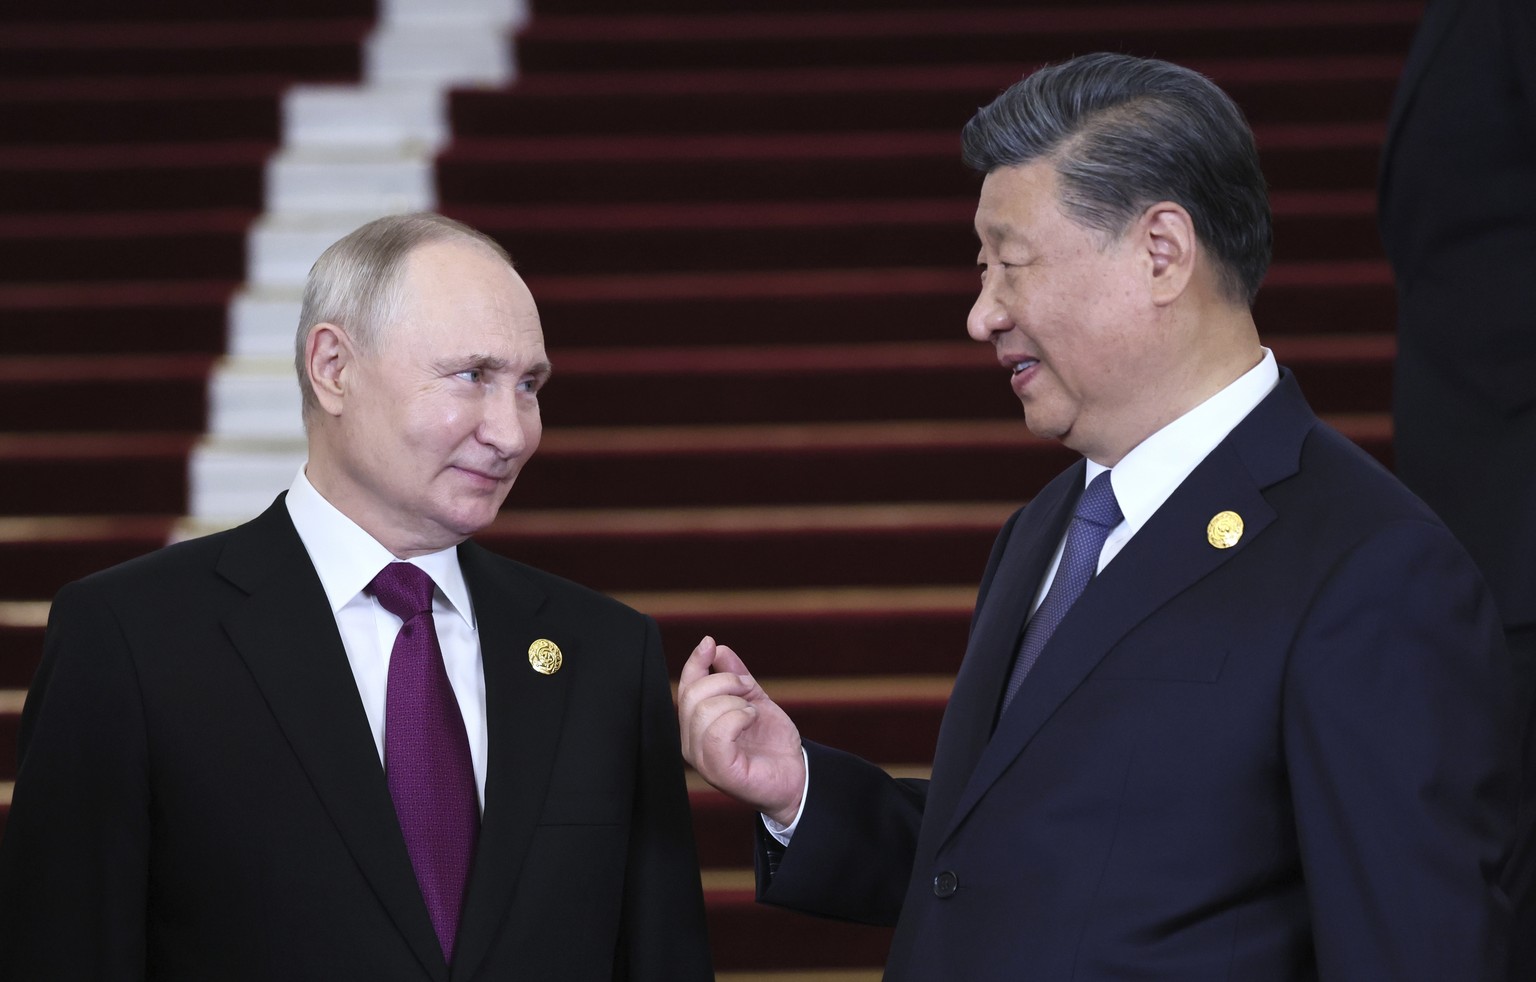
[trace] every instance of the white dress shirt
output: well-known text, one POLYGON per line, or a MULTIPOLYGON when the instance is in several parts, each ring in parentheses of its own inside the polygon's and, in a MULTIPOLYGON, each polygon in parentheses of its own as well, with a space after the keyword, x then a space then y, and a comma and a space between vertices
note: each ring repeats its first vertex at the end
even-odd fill
MULTIPOLYGON (((383 760, 388 669, 393 644, 403 622, 364 590, 385 564, 398 561, 390 552, 322 496, 309 482, 302 467, 289 489, 286 500, 287 510, 318 574, 333 613, 382 764, 383 760)), ((429 574, 434 583, 433 615, 447 676, 457 699, 467 732, 480 807, 483 811, 487 758, 487 742, 484 674, 473 606, 454 547, 408 560, 429 574)))
MULTIPOLYGON (((1199 464, 1272 390, 1279 380, 1279 371, 1272 352, 1264 347, 1261 362, 1214 395, 1142 441, 1111 469, 1088 459, 1083 486, 1108 469, 1111 473, 1110 481, 1123 516, 1122 522, 1111 530, 1100 553, 1097 570, 1101 572, 1199 464)), ((805 789, 800 811, 788 826, 781 827, 764 815, 765 828, 780 842, 787 846, 799 821, 810 786, 807 762, 805 789)), ((1031 610, 1038 608, 1053 581, 1066 543, 1064 533, 1050 566, 1037 591, 1031 610)))
MULTIPOLYGON (((1211 451, 1269 394, 1280 378, 1273 352, 1266 348, 1259 364, 1202 403, 1146 438, 1111 469, 1087 459, 1084 486, 1106 470, 1111 470, 1110 480, 1124 519, 1109 534, 1100 553, 1097 568, 1100 573, 1211 451)), ((1038 608, 1052 583, 1065 546, 1064 534, 1030 610, 1038 608)))

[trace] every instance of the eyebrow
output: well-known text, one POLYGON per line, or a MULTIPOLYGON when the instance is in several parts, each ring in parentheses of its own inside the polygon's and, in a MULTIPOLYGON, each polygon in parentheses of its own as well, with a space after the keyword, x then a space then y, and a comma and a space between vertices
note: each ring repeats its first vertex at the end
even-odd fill
POLYGON ((974 230, 978 240, 984 243, 989 239, 994 240, 1004 240, 1022 237, 1012 225, 995 223, 986 226, 982 229, 974 230))
MULTIPOLYGON (((505 371, 511 367, 511 363, 502 357, 478 354, 472 354, 464 357, 439 361, 435 366, 440 370, 447 372, 464 370, 468 368, 477 368, 490 371, 505 371)), ((530 374, 543 377, 551 376, 553 368, 549 361, 545 360, 536 363, 525 370, 524 374, 530 374)))

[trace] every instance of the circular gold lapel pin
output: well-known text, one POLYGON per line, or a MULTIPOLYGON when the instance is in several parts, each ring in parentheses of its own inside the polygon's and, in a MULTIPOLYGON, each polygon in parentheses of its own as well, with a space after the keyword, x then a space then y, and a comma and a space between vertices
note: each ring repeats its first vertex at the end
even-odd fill
POLYGON ((1218 549, 1225 549, 1235 546, 1241 539, 1244 529, 1242 517, 1233 511, 1222 511, 1213 517, 1208 524, 1207 533, 1209 544, 1218 549))
POLYGON ((563 664, 563 657, 560 648, 552 641, 543 638, 533 641, 529 648, 528 655, 530 666, 536 671, 545 675, 552 675, 559 671, 563 664))

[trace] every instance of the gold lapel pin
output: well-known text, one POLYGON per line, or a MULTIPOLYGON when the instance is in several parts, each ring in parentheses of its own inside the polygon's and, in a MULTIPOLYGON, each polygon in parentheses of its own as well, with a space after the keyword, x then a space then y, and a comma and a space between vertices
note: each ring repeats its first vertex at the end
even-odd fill
POLYGON ((1226 549, 1235 546, 1241 539, 1244 529, 1242 517, 1233 511, 1222 511, 1211 519, 1207 527, 1207 535, 1210 545, 1218 549, 1226 549))
POLYGON ((552 641, 543 638, 533 641, 528 650, 529 665, 536 671, 545 675, 552 675, 559 671, 563 664, 563 657, 560 648, 552 641))

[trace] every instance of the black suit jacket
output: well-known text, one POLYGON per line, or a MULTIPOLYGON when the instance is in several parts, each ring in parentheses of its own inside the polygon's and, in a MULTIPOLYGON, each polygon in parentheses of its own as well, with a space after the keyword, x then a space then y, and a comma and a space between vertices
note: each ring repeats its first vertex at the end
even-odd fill
POLYGON ((1529 0, 1431 0, 1410 53, 1392 110, 1382 168, 1379 212, 1383 242, 1393 266, 1398 288, 1398 358, 1395 391, 1395 444, 1398 473, 1460 537, 1489 578, 1506 624, 1536 629, 1536 5, 1529 0))
POLYGON ((1063 620, 995 732, 992 723, 1029 607, 1084 485, 1082 464, 1056 479, 1003 528, 982 583, 970 639, 941 728, 930 782, 894 781, 871 765, 820 746, 809 746, 811 784, 800 826, 771 877, 766 834, 760 838, 760 898, 826 915, 897 925, 886 978, 1202 982, 1494 982, 1502 977, 1508 910, 1496 878, 1514 811, 1513 714, 1497 619, 1476 569, 1442 525, 1373 460, 1311 415, 1289 375, 1190 475, 1088 587, 1063 620), (1208 520, 1229 509, 1244 519, 1242 540, 1225 550, 1207 543, 1208 520))
POLYGON ((1536 979, 1536 4, 1528 0, 1431 0, 1413 44, 1394 102, 1382 167, 1379 211, 1383 241, 1396 275, 1399 309, 1394 408, 1396 470, 1464 542, 1489 579, 1506 626, 1525 712, 1525 787, 1515 848, 1505 880, 1518 908, 1511 980, 1536 979))
POLYGON ((452 969, 445 965, 411 869, 365 714, 324 592, 281 499, 257 519, 232 531, 173 546, 64 588, 52 608, 43 664, 24 709, 20 771, 0 859, 0 978, 23 980, 316 980, 696 980, 710 978, 702 898, 672 706, 657 629, 650 619, 595 593, 464 543, 458 554, 477 614, 484 670, 489 748, 482 826, 452 969), (565 654, 562 670, 548 677, 530 669, 527 648, 538 637, 555 641, 565 654))

